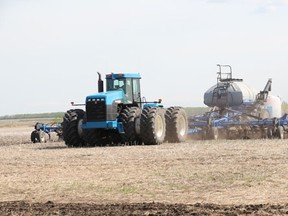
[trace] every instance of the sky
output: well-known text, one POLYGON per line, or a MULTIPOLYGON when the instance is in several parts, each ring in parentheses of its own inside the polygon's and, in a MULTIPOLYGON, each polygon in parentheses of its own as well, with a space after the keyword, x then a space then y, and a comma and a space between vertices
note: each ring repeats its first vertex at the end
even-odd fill
POLYGON ((268 79, 272 78, 272 94, 280 97, 284 101, 288 101, 288 0, 120 0, 0 0, 0 116, 17 114, 51 112, 64 112, 72 107, 69 102, 84 103, 86 96, 97 93, 97 72, 101 73, 103 78, 106 73, 140 73, 142 94, 149 102, 161 98, 165 107, 176 105, 186 107, 204 106, 203 97, 206 90, 216 83, 218 69, 217 64, 226 64, 231 65, 234 77, 243 79, 245 83, 259 90, 263 89, 268 79))

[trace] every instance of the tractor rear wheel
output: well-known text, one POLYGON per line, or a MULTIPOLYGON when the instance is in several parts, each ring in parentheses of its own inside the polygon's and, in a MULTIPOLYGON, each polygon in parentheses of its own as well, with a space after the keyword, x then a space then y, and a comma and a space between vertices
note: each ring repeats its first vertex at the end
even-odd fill
POLYGON ((140 122, 140 130, 141 138, 142 140, 145 145, 150 145, 161 144, 164 140, 166 131, 165 114, 165 109, 162 107, 145 107, 142 111, 140 122))
POLYGON ((82 128, 82 125, 85 117, 85 113, 83 110, 79 109, 71 109, 66 112, 63 118, 63 136, 65 143, 68 147, 78 147, 85 146, 86 142, 84 138, 84 132, 82 128))
POLYGON ((142 142, 140 136, 140 127, 141 109, 138 107, 127 107, 121 112, 120 117, 122 121, 124 129, 125 134, 122 135, 123 142, 126 143, 126 142, 130 144, 139 144, 142 142))
POLYGON ((165 140, 166 140, 171 143, 177 143, 186 141, 188 129, 188 124, 187 115, 185 111, 182 107, 169 107, 166 111, 165 115, 166 123, 166 136, 165 140))

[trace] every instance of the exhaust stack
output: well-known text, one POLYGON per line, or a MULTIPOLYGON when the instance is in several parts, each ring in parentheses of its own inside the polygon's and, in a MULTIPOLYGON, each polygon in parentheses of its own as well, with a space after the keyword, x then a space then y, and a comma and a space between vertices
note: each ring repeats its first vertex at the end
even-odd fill
POLYGON ((98 79, 98 91, 99 93, 104 91, 104 87, 102 86, 104 86, 103 81, 101 78, 101 75, 98 71, 97 73, 99 78, 98 79))

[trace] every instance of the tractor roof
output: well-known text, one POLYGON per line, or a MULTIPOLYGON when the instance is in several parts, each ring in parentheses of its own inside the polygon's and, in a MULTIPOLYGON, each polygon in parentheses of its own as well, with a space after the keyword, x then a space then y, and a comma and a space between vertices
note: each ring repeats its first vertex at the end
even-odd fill
POLYGON ((116 73, 110 73, 112 74, 107 74, 106 77, 106 79, 112 79, 127 78, 132 78, 141 79, 141 78, 140 74, 128 73, 120 73, 114 74, 116 73))

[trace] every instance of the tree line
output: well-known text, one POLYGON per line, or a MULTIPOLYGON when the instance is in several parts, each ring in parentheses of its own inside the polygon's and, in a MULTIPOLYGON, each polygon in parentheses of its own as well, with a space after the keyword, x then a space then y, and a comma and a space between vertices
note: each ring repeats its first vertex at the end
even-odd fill
POLYGON ((29 119, 46 118, 63 118, 64 114, 64 112, 54 112, 50 113, 44 113, 28 114, 20 114, 10 115, 0 116, 0 120, 4 120, 17 119, 29 119))

